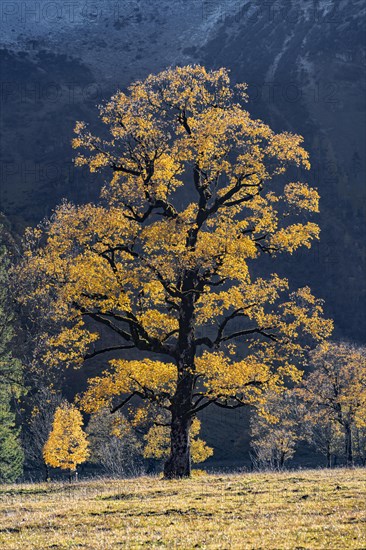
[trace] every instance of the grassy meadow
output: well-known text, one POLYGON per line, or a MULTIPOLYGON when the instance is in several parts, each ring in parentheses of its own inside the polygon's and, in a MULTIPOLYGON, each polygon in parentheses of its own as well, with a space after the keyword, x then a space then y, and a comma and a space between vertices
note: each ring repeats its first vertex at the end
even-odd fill
POLYGON ((152 476, 126 480, 94 480, 68 484, 64 483, 0 485, 0 547, 6 549, 38 550, 49 549, 175 548, 240 549, 265 550, 286 549, 337 550, 366 549, 366 469, 338 469, 301 471, 281 473, 253 473, 222 475, 196 474, 191 480, 167 481, 152 476))

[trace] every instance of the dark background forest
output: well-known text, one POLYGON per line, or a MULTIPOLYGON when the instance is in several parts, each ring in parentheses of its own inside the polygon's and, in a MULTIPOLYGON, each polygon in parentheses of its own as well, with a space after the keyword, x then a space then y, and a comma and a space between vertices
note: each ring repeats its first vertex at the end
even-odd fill
MULTIPOLYGON (((302 134, 312 162, 309 184, 318 188, 321 196, 321 212, 317 220, 322 230, 320 243, 277 264, 278 273, 287 275, 294 287, 309 284, 315 294, 325 300, 325 313, 335 321, 334 338, 365 344, 366 310, 366 227, 365 151, 366 147, 365 4, 362 0, 258 0, 94 1, 57 2, 19 1, 1 2, 2 45, 0 52, 1 76, 1 109, 0 208, 16 237, 26 226, 38 224, 64 196, 79 203, 96 199, 103 181, 72 165, 73 152, 70 144, 76 120, 86 120, 97 126, 97 105, 118 89, 123 89, 133 81, 172 65, 203 64, 208 68, 229 67, 233 81, 249 83, 249 112, 268 123, 276 131, 291 131, 302 134)), ((223 465, 231 461, 244 462, 248 452, 247 412, 214 413, 207 411, 202 419, 204 439, 215 448, 214 461, 223 465)), ((83 383, 80 373, 70 378, 70 393, 79 390, 83 383)), ((304 447, 302 451, 303 462, 311 464, 317 459, 304 447)))

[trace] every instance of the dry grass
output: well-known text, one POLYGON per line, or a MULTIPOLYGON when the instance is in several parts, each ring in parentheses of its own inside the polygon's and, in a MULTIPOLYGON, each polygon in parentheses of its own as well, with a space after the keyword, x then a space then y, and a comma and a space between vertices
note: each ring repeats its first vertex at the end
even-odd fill
POLYGON ((361 469, 343 470, 317 470, 286 473, 261 473, 229 475, 202 475, 191 480, 169 481, 147 477, 130 480, 97 480, 68 485, 59 483, 40 484, 6 485, 0 487, 0 546, 9 550, 53 549, 176 548, 242 549, 263 550, 287 549, 336 550, 366 549, 366 471, 361 469))

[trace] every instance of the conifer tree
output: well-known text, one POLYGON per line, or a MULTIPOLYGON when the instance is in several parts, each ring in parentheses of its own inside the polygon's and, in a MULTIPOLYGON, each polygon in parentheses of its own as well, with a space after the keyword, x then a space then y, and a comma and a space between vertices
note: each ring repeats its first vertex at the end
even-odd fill
POLYGON ((0 405, 0 482, 13 482, 22 475, 23 469, 23 453, 19 439, 19 429, 16 428, 15 423, 15 415, 11 410, 9 404, 1 400, 0 405))
POLYGON ((24 457, 19 437, 19 430, 16 426, 15 419, 15 414, 12 407, 15 398, 19 396, 22 391, 22 366, 20 361, 13 357, 11 345, 14 335, 13 322, 14 318, 8 293, 8 278, 9 260, 7 250, 2 241, 2 229, 0 225, 0 481, 11 482, 15 480, 22 474, 24 457))

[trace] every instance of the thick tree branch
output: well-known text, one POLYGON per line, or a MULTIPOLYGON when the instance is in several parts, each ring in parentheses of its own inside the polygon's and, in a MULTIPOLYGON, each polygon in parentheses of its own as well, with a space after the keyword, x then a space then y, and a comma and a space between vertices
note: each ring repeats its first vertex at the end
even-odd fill
POLYGON ((213 404, 214 405, 218 407, 230 410, 235 410, 233 409, 241 408, 249 404, 246 403, 242 403, 242 402, 237 403, 234 405, 225 404, 218 402, 214 401, 213 404))
POLYGON ((136 176, 140 176, 141 175, 141 171, 136 170, 132 169, 119 165, 115 164, 117 163, 112 162, 111 165, 113 171, 117 172, 121 172, 132 175, 136 176))
MULTIPOLYGON (((221 206, 231 206, 227 202, 245 187, 258 187, 258 194, 262 189, 262 180, 257 184, 249 184, 243 183, 246 179, 256 174, 254 172, 246 174, 240 177, 235 185, 229 190, 220 197, 216 198, 215 202, 208 211, 209 215, 218 211, 221 206)), ((252 200, 255 195, 250 194, 238 200, 242 202, 252 200)))
POLYGON ((118 410, 124 407, 134 396, 138 396, 142 398, 143 398, 143 394, 141 392, 135 391, 131 394, 125 399, 120 403, 111 409, 110 412, 112 414, 116 412, 118 410))
POLYGON ((162 341, 149 335, 143 326, 131 312, 125 313, 125 317, 113 312, 103 312, 104 317, 111 317, 117 321, 123 322, 128 324, 131 332, 130 336, 136 348, 142 350, 165 354, 171 357, 175 357, 173 349, 171 347, 164 345, 162 341))
POLYGON ((227 336, 222 337, 219 343, 223 342, 242 336, 253 334, 259 334, 275 342, 279 341, 278 340, 274 335, 266 332, 264 331, 269 330, 273 327, 268 327, 268 329, 257 328, 238 331, 227 336))
POLYGON ((143 255, 134 250, 130 247, 125 245, 119 245, 114 247, 110 247, 103 251, 100 255, 105 255, 106 253, 110 253, 118 251, 122 251, 132 256, 133 258, 138 259, 149 269, 156 275, 159 281, 162 285, 168 294, 173 297, 181 297, 181 294, 177 288, 166 280, 157 268, 150 263, 143 255))
POLYGON ((239 317, 246 316, 245 310, 249 309, 257 305, 254 303, 247 306, 239 308, 235 310, 229 315, 223 319, 218 328, 217 336, 214 341, 207 337, 200 338, 195 341, 195 345, 197 346, 201 345, 205 345, 211 348, 218 347, 221 342, 224 341, 223 334, 224 330, 229 322, 235 318, 239 317))
POLYGON ((108 319, 107 319, 100 314, 99 313, 91 312, 84 310, 82 315, 88 316, 94 320, 106 326, 126 340, 128 341, 132 341, 133 340, 132 335, 124 330, 117 326, 108 319))
POLYGON ((94 351, 84 356, 84 360, 88 360, 99 355, 113 351, 116 351, 130 349, 134 349, 136 345, 127 345, 123 346, 113 346, 94 351))

